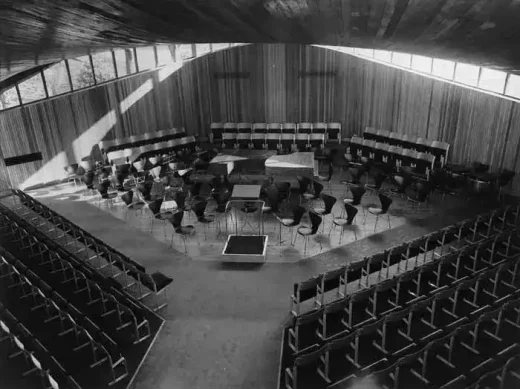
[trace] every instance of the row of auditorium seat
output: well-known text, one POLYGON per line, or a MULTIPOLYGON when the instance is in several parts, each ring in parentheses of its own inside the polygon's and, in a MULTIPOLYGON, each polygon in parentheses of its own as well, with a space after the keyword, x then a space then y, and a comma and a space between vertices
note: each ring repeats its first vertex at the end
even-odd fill
POLYGON ((100 141, 98 144, 100 151, 105 154, 111 151, 121 150, 129 148, 133 148, 156 143, 163 142, 184 136, 186 132, 184 128, 175 128, 171 129, 153 132, 149 132, 137 135, 129 136, 112 140, 100 141))
POLYGON ((23 357, 29 369, 23 375, 36 374, 40 377, 44 388, 57 389, 65 388, 70 389, 81 389, 80 385, 73 378, 56 359, 26 327, 7 309, 0 302, 0 329, 1 339, 6 339, 11 344, 13 351, 9 356, 10 358, 19 357, 23 357))
POLYGON ((440 161, 442 157, 437 158, 435 155, 410 149, 406 149, 399 147, 376 142, 372 140, 368 140, 357 137, 352 137, 349 144, 347 151, 351 156, 354 161, 363 162, 364 159, 381 164, 388 169, 393 168, 398 170, 404 166, 409 166, 414 168, 418 174, 427 175, 436 166, 440 166, 436 162, 440 161))
POLYGON ((336 122, 332 123, 211 123, 211 141, 214 143, 220 143, 224 134, 234 133, 239 134, 323 134, 326 141, 341 143, 341 123, 336 122))
POLYGON ((496 228, 501 231, 515 228, 520 217, 520 206, 509 206, 455 224, 404 243, 391 247, 384 251, 358 261, 346 265, 328 272, 294 284, 291 300, 291 311, 293 316, 300 316, 300 305, 306 301, 314 299, 314 306, 319 307, 323 304, 325 293, 335 290, 338 296, 343 297, 347 294, 346 288, 349 283, 357 281, 360 287, 363 279, 367 284, 369 274, 388 275, 391 266, 398 265, 397 271, 401 271, 401 262, 405 271, 409 259, 423 255, 423 261, 427 260, 426 254, 436 250, 436 257, 443 254, 444 247, 448 245, 454 245, 459 241, 466 239, 473 241, 480 236, 490 236, 496 228))
POLYGON ((120 271, 113 278, 123 275, 117 280, 124 283, 122 289, 127 292, 131 291, 137 294, 136 298, 141 300, 150 295, 154 298, 154 309, 158 310, 166 306, 166 288, 173 280, 159 272, 149 274, 143 266, 91 234, 56 212, 20 190, 13 190, 14 195, 19 199, 20 207, 17 212, 23 217, 37 216, 40 222, 36 225, 40 230, 45 227, 48 231, 43 231, 54 239, 64 238, 67 249, 71 249, 73 255, 87 255, 87 261, 98 264, 104 261, 120 271))
MULTIPOLYGON (((498 338, 507 332, 501 330, 502 322, 507 322, 507 315, 513 315, 514 319, 510 321, 517 328, 520 300, 520 294, 517 290, 518 263, 520 252, 517 232, 504 231, 498 235, 482 238, 504 225, 498 212, 495 216, 496 224, 490 229, 485 225, 465 246, 388 280, 326 304, 311 312, 297 317, 286 333, 293 360, 285 370, 285 384, 287 388, 298 388, 298 373, 305 367, 308 372, 314 364, 316 376, 324 379, 324 384, 313 387, 342 387, 357 374, 376 370, 385 383, 393 382, 391 387, 399 387, 398 378, 392 375, 396 364, 409 365, 400 358, 421 363, 419 369, 408 366, 408 370, 423 383, 427 380, 435 380, 434 388, 446 384, 474 381, 475 376, 463 369, 477 368, 482 363, 489 364, 483 354, 493 357, 508 348, 500 339, 492 348, 488 342, 479 341, 479 336, 487 335, 482 326, 484 322, 493 324, 495 329, 488 338, 498 338), (450 345, 447 355, 442 354, 444 377, 426 375, 428 360, 425 350, 441 349, 440 345, 450 345), (469 361, 470 367, 456 361, 453 352, 454 331, 463 332, 471 339, 465 344, 474 358, 469 361), (345 366, 345 355, 348 362, 345 366)), ((490 224, 492 218, 484 217, 490 224)), ((515 221, 510 218, 505 225, 515 221)))
MULTIPOLYGON (((272 150, 283 149, 297 149, 304 150, 311 147, 324 148, 326 141, 326 134, 316 133, 312 134, 300 133, 296 134, 254 133, 222 133, 221 146, 224 148, 243 148, 266 149, 272 150)), ((215 142, 215 137, 212 141, 215 142)))
POLYGON ((183 136, 178 138, 137 147, 129 147, 122 149, 111 151, 106 154, 106 157, 109 163, 119 164, 132 162, 141 156, 150 155, 161 155, 184 148, 190 148, 194 146, 196 141, 194 136, 183 136))
POLYGON ((363 134, 363 138, 367 140, 372 140, 376 142, 398 147, 415 150, 419 152, 423 152, 430 153, 436 156, 441 166, 445 165, 447 161, 450 145, 445 142, 423 138, 411 135, 402 134, 384 130, 377 130, 373 128, 367 127, 363 134))
POLYGON ((24 325, 42 341, 46 347, 60 353, 60 362, 67 368, 76 373, 77 363, 86 367, 102 366, 109 369, 111 385, 128 377, 126 360, 121 351, 150 338, 150 329, 148 319, 150 313, 129 296, 118 291, 105 277, 77 258, 69 254, 62 248, 31 225, 20 220, 15 220, 2 208, 2 224, 11 230, 11 243, 7 247, 25 262, 15 261, 4 267, 11 282, 10 288, 17 288, 20 294, 19 299, 26 298, 34 304, 28 309, 35 316, 28 316, 24 310, 28 304, 13 306, 24 319, 24 325), (70 339, 65 338, 65 334, 71 334, 70 339), (64 340, 55 342, 60 336, 64 340), (43 316, 43 323, 38 321, 43 316), (84 352, 78 354, 77 349, 84 352))

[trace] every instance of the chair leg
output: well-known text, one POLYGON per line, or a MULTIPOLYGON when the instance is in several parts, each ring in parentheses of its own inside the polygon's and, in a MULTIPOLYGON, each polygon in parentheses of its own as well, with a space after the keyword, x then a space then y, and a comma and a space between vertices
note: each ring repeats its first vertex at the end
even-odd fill
POLYGON ((374 232, 376 232, 377 225, 379 217, 379 215, 376 215, 376 218, 374 228, 374 232))

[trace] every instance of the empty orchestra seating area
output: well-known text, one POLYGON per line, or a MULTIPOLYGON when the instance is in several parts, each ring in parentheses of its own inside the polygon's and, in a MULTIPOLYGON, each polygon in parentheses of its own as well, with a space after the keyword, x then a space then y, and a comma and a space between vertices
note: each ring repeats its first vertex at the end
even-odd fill
POLYGON ((515 2, 414 1, 235 1, 67 2, 49 1, 2 5, 0 51, 0 389, 520 389, 520 141, 520 56, 518 52, 520 9, 515 2))

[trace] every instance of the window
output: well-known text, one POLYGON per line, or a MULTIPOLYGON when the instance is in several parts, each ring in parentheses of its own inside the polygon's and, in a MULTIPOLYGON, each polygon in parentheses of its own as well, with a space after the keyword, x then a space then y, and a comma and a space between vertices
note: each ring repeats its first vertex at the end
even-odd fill
POLYGON ((477 86, 478 82, 480 67, 463 63, 457 63, 455 70, 455 81, 468 85, 477 86))
POLYGON ((94 85, 94 77, 91 66, 89 56, 83 56, 68 60, 73 89, 76 90, 94 85))
POLYGON ((505 84, 507 75, 505 72, 495 70, 486 68, 482 68, 481 71, 479 83, 480 88, 484 89, 498 93, 504 93, 505 84))
POLYGON ((136 72, 136 65, 134 53, 134 49, 118 49, 114 51, 118 76, 119 77, 127 76, 136 72))
POLYGON ((433 61, 432 74, 436 75, 436 76, 448 79, 453 79, 455 67, 455 63, 451 61, 444 60, 438 59, 434 59, 433 61))
POLYGON ((513 97, 520 98, 520 77, 519 75, 509 74, 508 81, 507 79, 506 92, 505 90, 506 95, 512 96, 513 97))
POLYGON ((210 44, 196 44, 196 55, 199 56, 206 54, 210 52, 210 44))
POLYGON ((71 88, 68 75, 65 61, 60 61, 59 63, 55 64, 48 68, 44 70, 44 77, 48 92, 50 97, 69 92, 71 91, 71 88))
POLYGON ((354 48, 350 47, 340 47, 336 49, 343 53, 352 53, 350 54, 354 53, 354 48))
POLYGON ((141 71, 152 69, 156 68, 155 52, 153 46, 149 46, 145 47, 137 47, 136 49, 138 66, 138 70, 141 71))
POLYGON ((412 55, 412 69, 416 70, 417 71, 427 73, 431 73, 432 69, 432 58, 428 57, 420 56, 416 55, 412 55))
POLYGON ((218 51, 229 48, 230 46, 230 44, 228 43, 213 43, 212 46, 212 50, 213 52, 218 51))
POLYGON ((380 60, 380 61, 391 62, 392 57, 392 53, 389 51, 378 50, 374 50, 374 58, 380 60))
POLYGON ((158 59, 158 66, 169 65, 173 64, 175 59, 175 55, 174 46, 166 45, 160 45, 156 47, 158 59))
POLYGON ((113 60, 111 50, 106 52, 98 53, 92 55, 92 59, 93 63, 96 83, 102 83, 110 80, 115 79, 115 72, 113 60))
POLYGON ((393 52, 392 61, 393 64, 400 66, 409 68, 411 65, 411 54, 393 52))
POLYGON ((11 87, 13 88, 8 89, 1 93, 0 94, 0 110, 6 109, 20 105, 17 92, 16 91, 15 87, 11 87))
POLYGON ((194 55, 192 49, 192 45, 190 44, 185 44, 181 45, 177 45, 176 48, 177 60, 183 61, 192 58, 194 55))
POLYGON ((18 84, 18 86, 23 105, 34 101, 39 100, 46 98, 43 82, 42 78, 41 73, 37 73, 30 78, 18 84))

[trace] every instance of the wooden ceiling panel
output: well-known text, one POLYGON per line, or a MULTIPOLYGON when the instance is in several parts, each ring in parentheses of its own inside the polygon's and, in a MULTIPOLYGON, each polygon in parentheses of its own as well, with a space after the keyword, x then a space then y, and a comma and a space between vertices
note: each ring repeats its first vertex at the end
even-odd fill
POLYGON ((520 38, 520 0, 217 0, 19 0, 0 0, 0 80, 30 67, 103 49, 154 43, 222 43, 233 42, 256 43, 293 43, 367 47, 407 52, 440 57, 515 71, 520 68, 520 51, 516 49, 520 38))

